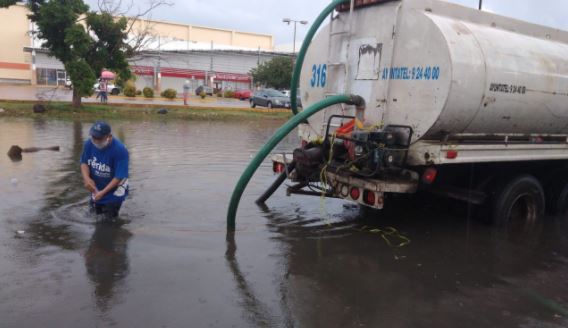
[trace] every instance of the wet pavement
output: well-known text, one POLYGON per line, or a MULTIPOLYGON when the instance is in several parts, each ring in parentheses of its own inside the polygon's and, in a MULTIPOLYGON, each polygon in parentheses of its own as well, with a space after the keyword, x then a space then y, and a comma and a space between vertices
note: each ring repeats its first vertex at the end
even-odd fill
MULTIPOLYGON (((36 101, 34 100, 72 102, 72 91, 64 87, 46 87, 7 85, 3 85, 0 89, 0 99, 5 100, 17 100, 36 101)), ((207 97, 204 101, 196 96, 191 96, 188 106, 197 107, 215 107, 238 108, 249 108, 249 102, 236 99, 229 99, 214 97, 207 97)), ((155 98, 149 99, 139 96, 133 98, 125 97, 121 95, 117 96, 110 95, 108 102, 116 104, 139 104, 153 106, 175 105, 179 106, 183 105, 183 99, 168 100, 161 98, 155 98)), ((100 103, 100 99, 96 99, 96 94, 90 97, 86 97, 81 100, 85 103, 97 104, 100 103)))
MULTIPOLYGON (((77 161, 91 122, 4 118, 0 122, 0 327, 452 327, 568 327, 568 224, 561 218, 549 218, 542 229, 529 236, 506 236, 472 219, 466 207, 453 203, 440 205, 436 199, 397 199, 386 212, 362 211, 341 201, 287 195, 280 189, 264 208, 254 205, 254 200, 274 179, 269 161, 265 162, 247 189, 237 215, 237 234, 225 234, 225 216, 231 190, 251 157, 281 122, 232 122, 111 121, 116 136, 125 142, 131 154, 131 193, 116 224, 99 224, 87 211, 88 194, 83 189, 77 161), (13 143, 23 147, 60 145, 61 152, 25 153, 21 162, 12 162, 4 153, 13 143), (401 248, 393 247, 406 238, 412 242, 401 248), (402 238, 387 234, 393 226, 402 238)), ((290 136, 276 151, 289 151, 298 144, 296 136, 290 136)))

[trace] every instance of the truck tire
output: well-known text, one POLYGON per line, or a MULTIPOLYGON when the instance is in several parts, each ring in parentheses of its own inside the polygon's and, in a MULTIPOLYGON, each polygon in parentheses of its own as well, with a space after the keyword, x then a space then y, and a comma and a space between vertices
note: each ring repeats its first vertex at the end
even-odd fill
POLYGON ((250 100, 250 106, 251 108, 255 108, 256 106, 255 102, 253 101, 255 100, 250 100))
POLYGON ((528 232, 542 222, 545 212, 545 195, 542 187, 539 181, 531 175, 520 175, 502 183, 495 194, 493 199, 491 215, 492 223, 500 228, 511 229, 518 231, 528 232))
POLYGON ((269 101, 267 104, 267 107, 270 109, 274 108, 273 107, 272 102, 269 101))

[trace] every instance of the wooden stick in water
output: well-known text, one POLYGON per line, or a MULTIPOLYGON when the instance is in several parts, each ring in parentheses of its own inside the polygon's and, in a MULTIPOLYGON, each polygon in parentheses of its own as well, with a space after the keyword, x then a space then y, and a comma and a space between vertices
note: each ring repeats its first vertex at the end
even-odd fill
POLYGON ((21 158, 22 154, 23 153, 27 153, 36 152, 44 150, 55 151, 59 151, 61 147, 57 146, 47 147, 38 147, 22 148, 16 145, 13 145, 9 150, 7 154, 11 158, 21 158))

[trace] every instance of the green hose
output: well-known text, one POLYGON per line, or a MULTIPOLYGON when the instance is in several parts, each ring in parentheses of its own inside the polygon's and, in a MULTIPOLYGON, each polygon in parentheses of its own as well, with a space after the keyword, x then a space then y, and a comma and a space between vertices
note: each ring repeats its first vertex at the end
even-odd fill
POLYGON ((259 151, 248 166, 240 178, 232 194, 228 210, 227 219, 227 231, 235 231, 235 218, 239 202, 244 191, 251 178, 262 162, 278 144, 282 140, 297 126, 311 116, 324 109, 333 105, 342 103, 358 105, 365 102, 360 97, 356 96, 341 95, 337 95, 325 99, 312 105, 297 115, 293 117, 281 127, 277 131, 259 151))
POLYGON ((290 92, 291 102, 291 108, 295 116, 298 114, 297 103, 297 91, 299 83, 302 68, 305 57, 310 44, 317 31, 323 22, 335 9, 339 5, 346 3, 350 3, 350 0, 333 0, 322 12, 316 19, 308 31, 302 45, 297 57, 292 79, 290 92))

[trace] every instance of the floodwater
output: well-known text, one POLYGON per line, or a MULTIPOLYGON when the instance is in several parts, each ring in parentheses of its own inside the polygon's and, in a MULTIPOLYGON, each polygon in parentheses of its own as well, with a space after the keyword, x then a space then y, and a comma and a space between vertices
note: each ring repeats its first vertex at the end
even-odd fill
MULTIPOLYGON (((92 122, 0 118, 0 327, 564 327, 568 326, 568 226, 559 218, 551 218, 537 235, 524 238, 505 238, 490 227, 469 218, 468 211, 458 206, 431 206, 439 201, 402 201, 388 212, 361 211, 339 200, 322 201, 316 197, 287 196, 281 188, 263 209, 254 204, 254 199, 274 180, 269 160, 258 171, 240 203, 236 235, 225 234, 226 208, 234 184, 253 154, 282 122, 231 122, 111 121, 116 136, 125 142, 131 153, 131 193, 121 212, 121 224, 97 224, 87 211, 88 193, 83 189, 78 166, 82 143, 92 122), (4 153, 13 143, 24 147, 61 145, 61 151, 25 154, 21 162, 12 162, 4 153), (404 237, 387 236, 390 226, 404 237), (396 249, 406 237, 411 243, 396 249)), ((276 152, 292 151, 298 139, 291 135, 276 152)))

